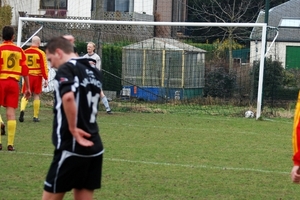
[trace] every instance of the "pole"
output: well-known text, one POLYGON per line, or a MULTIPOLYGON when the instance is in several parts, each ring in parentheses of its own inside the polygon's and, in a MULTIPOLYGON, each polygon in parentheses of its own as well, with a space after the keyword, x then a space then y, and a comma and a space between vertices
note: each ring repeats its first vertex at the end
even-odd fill
MULTIPOLYGON (((268 27, 269 15, 269 10, 270 4, 270 0, 265 0, 265 17, 264 21, 268 27)), ((267 47, 267 43, 268 39, 267 34, 268 34, 268 30, 266 30, 266 39, 265 48, 265 52, 264 52, 266 55, 267 47)), ((264 105, 263 101, 264 103, 263 98, 263 89, 262 92, 262 101, 261 110, 263 110, 264 105)), ((264 66, 265 64, 264 70, 266 67, 266 56, 264 59, 264 66)))

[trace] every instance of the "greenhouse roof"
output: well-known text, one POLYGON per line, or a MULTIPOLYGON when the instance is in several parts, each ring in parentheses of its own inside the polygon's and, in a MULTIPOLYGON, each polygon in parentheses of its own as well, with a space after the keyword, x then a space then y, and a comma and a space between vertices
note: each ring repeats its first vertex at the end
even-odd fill
POLYGON ((183 43, 179 41, 174 39, 164 38, 159 38, 155 37, 136 43, 123 47, 125 49, 143 49, 162 50, 171 50, 195 52, 199 52, 203 53, 207 52, 204 50, 185 43, 183 43))

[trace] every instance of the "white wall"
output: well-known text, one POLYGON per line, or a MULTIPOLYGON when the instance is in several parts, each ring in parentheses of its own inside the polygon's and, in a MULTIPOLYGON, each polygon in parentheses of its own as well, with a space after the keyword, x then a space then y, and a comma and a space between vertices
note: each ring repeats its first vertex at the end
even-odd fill
MULTIPOLYGON (((268 52, 266 56, 268 59, 270 56, 273 60, 277 60, 283 63, 282 64, 282 65, 285 69, 286 63, 286 47, 289 46, 300 46, 300 43, 290 42, 274 42, 274 43, 268 52)), ((257 45, 253 40, 250 44, 250 63, 253 63, 253 61, 258 60, 258 61, 260 60, 261 42, 259 41, 258 40, 257 45)), ((268 49, 271 43, 272 42, 268 42, 267 45, 267 49, 268 49)))
MULTIPOLYGON (((10 6, 12 6, 12 15, 13 15, 11 23, 15 26, 18 24, 19 12, 20 11, 27 12, 27 14, 38 15, 42 15, 46 14, 44 9, 40 9, 40 0, 11 0, 7 1, 10 6)), ((68 0, 68 4, 67 15, 68 16, 91 17, 91 0, 68 0)))
POLYGON ((68 9, 67 16, 72 16, 87 17, 91 17, 91 0, 68 0, 68 9))
POLYGON ((153 15, 153 0, 134 0, 134 12, 135 12, 143 14, 143 11, 145 14, 152 15, 153 15))

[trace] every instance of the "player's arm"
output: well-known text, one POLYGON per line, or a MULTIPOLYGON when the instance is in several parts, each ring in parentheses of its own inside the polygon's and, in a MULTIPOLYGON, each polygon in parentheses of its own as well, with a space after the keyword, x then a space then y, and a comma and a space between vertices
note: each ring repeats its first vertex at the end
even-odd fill
POLYGON ((42 74, 44 81, 44 87, 47 87, 48 85, 48 65, 46 56, 44 52, 41 52, 40 59, 40 65, 42 74))
POLYGON ((88 147, 93 145, 93 142, 90 141, 85 138, 87 138, 91 136, 90 134, 81 129, 77 128, 77 109, 75 101, 74 93, 70 91, 70 92, 65 93, 62 97, 62 101, 64 110, 67 120, 69 128, 70 131, 73 136, 80 145, 88 147))
POLYGON ((30 98, 31 94, 30 88, 29 77, 28 78, 29 71, 28 67, 26 63, 26 56, 24 52, 24 51, 21 50, 22 58, 20 62, 21 62, 22 70, 22 75, 25 83, 26 89, 24 93, 25 98, 28 99, 30 98))
POLYGON ((43 78, 45 79, 43 80, 48 80, 48 65, 46 56, 44 52, 41 52, 40 59, 40 64, 43 78))

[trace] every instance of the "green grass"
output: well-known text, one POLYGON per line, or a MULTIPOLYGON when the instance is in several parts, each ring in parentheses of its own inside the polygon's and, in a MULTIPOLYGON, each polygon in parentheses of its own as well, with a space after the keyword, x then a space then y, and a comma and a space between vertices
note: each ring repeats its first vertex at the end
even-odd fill
MULTIPOLYGON (((292 153, 291 139, 292 129, 292 119, 278 118, 270 120, 258 121, 252 119, 181 113, 116 113, 112 115, 107 115, 101 110, 98 119, 105 148, 102 183, 102 189, 95 192, 95 199, 116 200, 149 199, 153 200, 162 199, 178 200, 189 199, 234 199, 238 200, 245 199, 281 199, 286 200, 299 199, 300 193, 299 185, 292 184, 289 175, 292 165, 291 157, 292 153)), ((44 179, 52 158, 53 147, 51 143, 52 117, 53 117, 51 109, 43 108, 40 114, 41 123, 32 122, 32 108, 28 108, 24 123, 17 122, 17 131, 15 141, 16 152, 8 152, 4 148, 0 153, 0 199, 6 200, 25 199, 41 199, 44 179)), ((6 147, 7 136, 3 136, 1 141, 6 147)), ((72 199, 71 191, 64 199, 72 199)))

